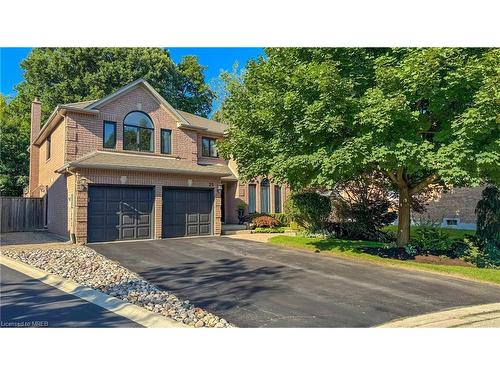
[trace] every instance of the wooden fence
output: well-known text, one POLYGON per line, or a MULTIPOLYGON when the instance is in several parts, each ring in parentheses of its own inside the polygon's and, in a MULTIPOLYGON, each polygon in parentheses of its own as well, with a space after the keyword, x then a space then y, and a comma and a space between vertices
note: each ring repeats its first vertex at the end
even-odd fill
POLYGON ((0 197, 0 232, 3 233, 9 232, 32 231, 38 229, 43 229, 44 223, 44 198, 5 197, 0 197))

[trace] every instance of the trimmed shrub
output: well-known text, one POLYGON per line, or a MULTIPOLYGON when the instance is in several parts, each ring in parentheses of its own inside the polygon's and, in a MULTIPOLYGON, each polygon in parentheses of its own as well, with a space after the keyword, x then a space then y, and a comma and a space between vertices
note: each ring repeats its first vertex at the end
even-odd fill
POLYGON ((467 250, 467 245, 463 240, 450 238, 449 234, 438 227, 429 225, 419 226, 413 235, 410 244, 421 254, 429 254, 439 256, 446 256, 452 258, 460 258, 464 256, 467 250))
POLYGON ((258 227, 253 231, 256 233, 284 233, 285 231, 285 227, 278 227, 270 228, 258 227))
POLYGON ((274 218, 270 216, 266 215, 261 215, 252 219, 252 224, 254 224, 256 228, 274 228, 280 226, 280 223, 274 218))
POLYGON ((435 255, 447 255, 452 246, 453 242, 445 232, 436 227, 432 226, 421 226, 416 229, 411 241, 412 246, 414 246, 422 252, 426 252, 435 255))
POLYGON ((331 211, 331 204, 330 199, 315 192, 294 193, 287 201, 285 211, 289 219, 294 221, 306 229, 313 232, 324 228, 331 211))

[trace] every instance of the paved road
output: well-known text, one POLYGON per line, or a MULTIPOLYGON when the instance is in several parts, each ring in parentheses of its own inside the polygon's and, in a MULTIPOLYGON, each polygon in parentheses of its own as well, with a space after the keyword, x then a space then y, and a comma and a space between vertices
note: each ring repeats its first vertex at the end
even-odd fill
POLYGON ((296 250, 286 250, 262 243, 218 237, 206 237, 99 244, 90 245, 93 249, 133 270, 145 278, 170 291, 224 317, 229 321, 241 327, 365 327, 377 325, 394 319, 437 311, 453 307, 500 302, 500 287, 426 273, 385 267, 296 250))
POLYGON ((57 289, 0 264, 0 327, 26 326, 71 327, 141 327, 137 323, 115 314, 89 302, 63 292, 57 289))

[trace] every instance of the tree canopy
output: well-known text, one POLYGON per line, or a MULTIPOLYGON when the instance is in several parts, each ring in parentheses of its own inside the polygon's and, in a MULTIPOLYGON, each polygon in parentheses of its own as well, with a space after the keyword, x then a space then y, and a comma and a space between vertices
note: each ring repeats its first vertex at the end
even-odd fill
POLYGON ((240 175, 248 179, 258 175, 268 175, 295 188, 334 186, 337 182, 375 171, 382 172, 399 192, 400 202, 399 222, 403 222, 398 243, 402 245, 408 243, 411 197, 432 183, 465 186, 477 184, 483 181, 500 182, 500 135, 498 119, 500 49, 434 48, 406 49, 311 49, 266 49, 267 57, 250 62, 241 77, 225 74, 227 94, 217 117, 231 124, 227 140, 220 147, 222 154, 233 157, 238 165, 240 175))
POLYGON ((8 128, 7 134, 2 137, 3 146, 8 153, 9 159, 23 161, 15 169, 8 160, 1 160, 0 177, 1 181, 11 181, 13 185, 9 188, 0 185, 1 194, 20 194, 28 172, 28 166, 25 140, 29 138, 31 101, 37 96, 42 103, 42 121, 46 120, 56 105, 81 101, 98 99, 139 78, 144 78, 171 104, 176 108, 204 116, 210 113, 215 94, 205 82, 204 69, 195 56, 185 56, 178 65, 173 62, 167 50, 160 48, 36 48, 20 63, 23 70, 24 80, 16 86, 17 94, 6 106, 4 99, 2 106, 2 133, 8 128), (23 141, 11 143, 7 136, 17 137, 23 141), (25 178, 18 179, 18 175, 25 178))
POLYGON ((0 94, 0 192, 4 195, 21 195, 23 187, 27 184, 28 177, 27 173, 29 169, 29 157, 28 153, 29 137, 29 131, 20 129, 17 123, 7 115, 7 103, 5 97, 0 94))

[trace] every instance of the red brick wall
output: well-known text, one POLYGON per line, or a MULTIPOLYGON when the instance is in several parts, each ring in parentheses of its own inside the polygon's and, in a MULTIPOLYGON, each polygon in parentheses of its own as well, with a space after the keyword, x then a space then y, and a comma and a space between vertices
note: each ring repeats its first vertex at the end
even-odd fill
MULTIPOLYGON (((172 133, 172 155, 196 163, 198 154, 197 145, 197 132, 190 130, 177 128, 177 121, 170 111, 160 105, 156 99, 144 87, 137 87, 129 92, 104 105, 100 110, 100 115, 92 115, 76 113, 68 113, 68 134, 67 138, 68 146, 67 157, 68 161, 74 160, 96 150, 127 152, 134 152, 123 150, 123 120, 130 111, 141 111, 147 113, 153 120, 155 145, 153 155, 161 155, 161 146, 160 129, 170 129, 172 133), (115 149, 104 149, 102 142, 103 124, 104 120, 117 122, 117 141, 115 149)), ((146 151, 140 154, 148 154, 146 151)))
POLYGON ((35 196, 35 191, 39 185, 39 147, 32 144, 33 142, 39 134, 41 125, 41 103, 36 99, 32 102, 31 109, 31 119, 30 140, 30 144, 29 151, 30 155, 29 172, 29 177, 28 196, 35 196))
POLYGON ((418 221, 429 221, 435 223, 443 223, 443 219, 457 219, 459 223, 458 227, 465 227, 474 228, 476 221, 475 208, 478 202, 481 198, 481 194, 484 186, 473 188, 452 188, 450 191, 440 194, 426 205, 426 211, 421 214, 413 214, 414 218, 418 221))
POLYGON ((67 217, 68 213, 67 188, 66 175, 54 172, 64 164, 65 152, 64 152, 66 128, 64 119, 54 129, 51 134, 51 147, 50 158, 46 159, 48 145, 46 139, 39 148, 38 169, 38 184, 39 188, 33 192, 33 196, 45 197, 47 206, 47 220, 46 224, 49 231, 63 236, 68 237, 67 217))

